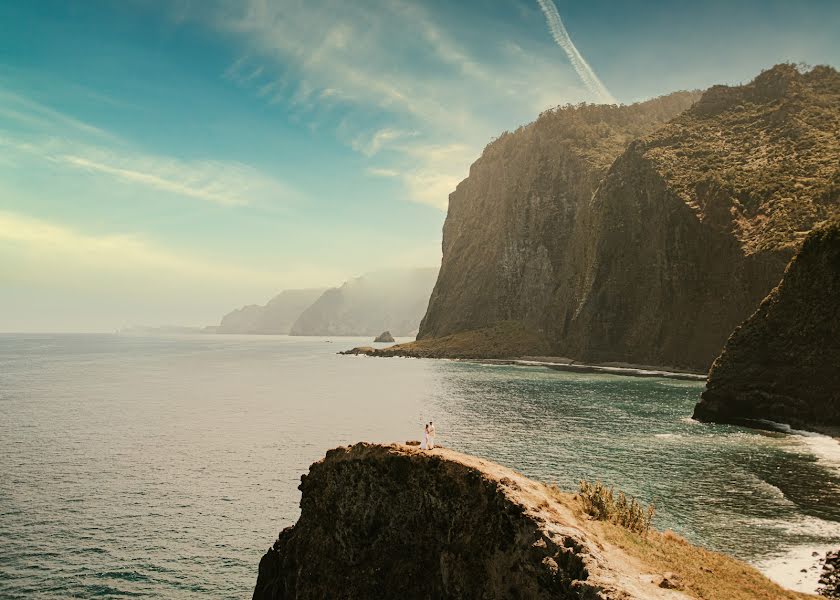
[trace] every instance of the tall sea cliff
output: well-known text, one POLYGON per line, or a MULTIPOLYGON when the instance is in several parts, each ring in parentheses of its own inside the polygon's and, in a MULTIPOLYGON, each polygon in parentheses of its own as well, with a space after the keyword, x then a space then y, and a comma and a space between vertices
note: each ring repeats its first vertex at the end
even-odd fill
POLYGON ((596 362, 622 362, 706 371, 735 327, 747 318, 775 285, 808 231, 838 210, 840 182, 840 73, 827 66, 805 72, 784 63, 764 72, 744 86, 715 86, 702 94, 685 92, 630 106, 586 106, 563 108, 543 114, 537 121, 491 143, 450 197, 450 207, 444 227, 442 267, 417 337, 428 339, 492 326, 501 321, 517 321, 544 338, 555 355, 596 362))

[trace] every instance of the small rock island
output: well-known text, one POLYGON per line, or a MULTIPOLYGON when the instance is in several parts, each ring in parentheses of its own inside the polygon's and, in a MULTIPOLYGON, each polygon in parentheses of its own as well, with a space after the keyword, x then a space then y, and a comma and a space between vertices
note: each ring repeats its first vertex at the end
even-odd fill
POLYGON ((394 343, 395 341, 394 337, 391 335, 390 331, 385 331, 380 334, 374 339, 374 343, 394 343))

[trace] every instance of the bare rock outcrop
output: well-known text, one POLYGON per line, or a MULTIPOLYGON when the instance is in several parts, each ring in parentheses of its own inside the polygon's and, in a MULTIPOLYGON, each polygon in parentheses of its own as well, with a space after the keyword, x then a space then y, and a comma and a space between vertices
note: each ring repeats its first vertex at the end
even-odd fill
POLYGON ((334 598, 356 599, 379 598, 468 598, 642 599, 666 597, 654 582, 644 582, 610 565, 604 553, 578 528, 562 523, 551 510, 569 511, 552 501, 548 488, 498 465, 445 449, 424 452, 409 446, 359 444, 332 450, 302 478, 301 516, 295 526, 285 529, 261 561, 254 600, 334 598))
POLYGON ((380 334, 374 339, 374 343, 393 343, 396 341, 390 331, 385 331, 380 334))
POLYGON ((824 430, 835 433, 840 431, 840 222, 836 221, 817 228, 809 234, 800 251, 788 266, 781 282, 764 300, 756 312, 733 332, 711 370, 706 389, 694 412, 695 419, 739 423, 745 420, 767 420, 789 424, 795 427, 824 430))

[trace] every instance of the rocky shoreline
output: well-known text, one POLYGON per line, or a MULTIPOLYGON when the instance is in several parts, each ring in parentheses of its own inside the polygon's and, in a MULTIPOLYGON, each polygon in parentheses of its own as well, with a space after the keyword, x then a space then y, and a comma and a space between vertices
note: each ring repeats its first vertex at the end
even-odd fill
POLYGON ((840 600, 840 550, 826 552, 826 557, 820 559, 822 570, 819 582, 818 593, 823 596, 835 600, 840 600))
POLYGON ((359 355, 376 357, 431 358, 440 358, 465 362, 495 365, 530 366, 536 366, 564 372, 605 374, 634 377, 653 378, 663 378, 692 381, 706 381, 706 374, 702 373, 663 369, 644 365, 588 364, 561 357, 547 357, 495 358, 437 357, 429 357, 413 351, 409 348, 410 344, 401 344, 384 348, 376 348, 369 346, 361 346, 337 353, 343 355, 359 355))

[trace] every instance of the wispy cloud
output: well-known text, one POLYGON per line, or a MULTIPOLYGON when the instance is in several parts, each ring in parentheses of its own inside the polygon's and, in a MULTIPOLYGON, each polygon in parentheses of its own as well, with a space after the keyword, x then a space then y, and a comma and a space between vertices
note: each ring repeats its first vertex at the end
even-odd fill
POLYGON ((244 206, 258 201, 287 200, 294 195, 287 187, 242 164, 216 161, 195 161, 189 162, 145 156, 120 156, 97 159, 77 155, 63 154, 54 159, 73 168, 96 173, 102 173, 120 181, 224 206, 244 206))
POLYGON ((0 95, 0 115, 6 116, 17 127, 11 130, 0 129, 0 157, 9 165, 22 158, 42 160, 56 167, 75 170, 153 192, 160 192, 229 207, 257 204, 264 205, 293 201, 301 197, 292 187, 247 165, 237 162, 206 159, 186 159, 140 152, 108 132, 68 116, 20 95, 2 91, 0 95))
POLYGON ((540 7, 545 16, 547 24, 554 39, 567 55, 572 65, 582 81, 599 102, 614 104, 616 100, 603 84, 578 50, 568 33, 556 7, 552 0, 537 0, 540 7))
POLYGON ((371 134, 363 134, 358 136, 352 140, 351 145, 353 149, 370 157, 378 153, 386 145, 402 138, 415 136, 419 133, 415 131, 408 131, 392 128, 384 128, 376 131, 371 134))
POLYGON ((571 71, 533 51, 510 52, 503 31, 492 42, 469 35, 469 28, 415 3, 398 0, 373 0, 363 4, 331 0, 280 3, 261 0, 185 2, 190 9, 178 12, 178 18, 197 21, 241 42, 240 57, 222 75, 270 104, 279 106, 292 121, 308 121, 319 130, 334 125, 338 138, 360 154, 377 160, 400 172, 409 199, 445 209, 450 190, 440 191, 466 176, 469 164, 476 159, 487 141, 504 130, 528 122, 546 108, 588 97, 571 71), (458 159, 442 162, 419 155, 430 146, 444 147, 458 144, 468 148, 458 159), (427 186, 434 173, 438 184, 427 186))
MULTIPOLYGON (((276 274, 262 271, 245 269, 212 261, 206 261, 158 246, 135 235, 118 234, 94 235, 83 233, 74 229, 7 211, 0 211, 0 242, 17 244, 26 249, 37 250, 35 255, 42 264, 48 261, 61 261, 65 273, 87 271, 100 278, 107 273, 125 272, 138 279, 150 273, 186 278, 190 280, 226 280, 233 282, 261 285, 276 278, 276 274)), ((17 276, 23 277, 60 275, 51 269, 43 273, 27 273, 17 270, 17 276)))
POLYGON ((399 176, 400 172, 394 169, 381 168, 371 167, 366 170, 367 173, 376 177, 394 178, 399 176))
POLYGON ((0 90, 0 113, 12 121, 32 127, 49 128, 59 127, 73 131, 78 134, 110 140, 116 140, 115 136, 102 129, 80 120, 62 113, 23 95, 16 94, 10 91, 0 90))

